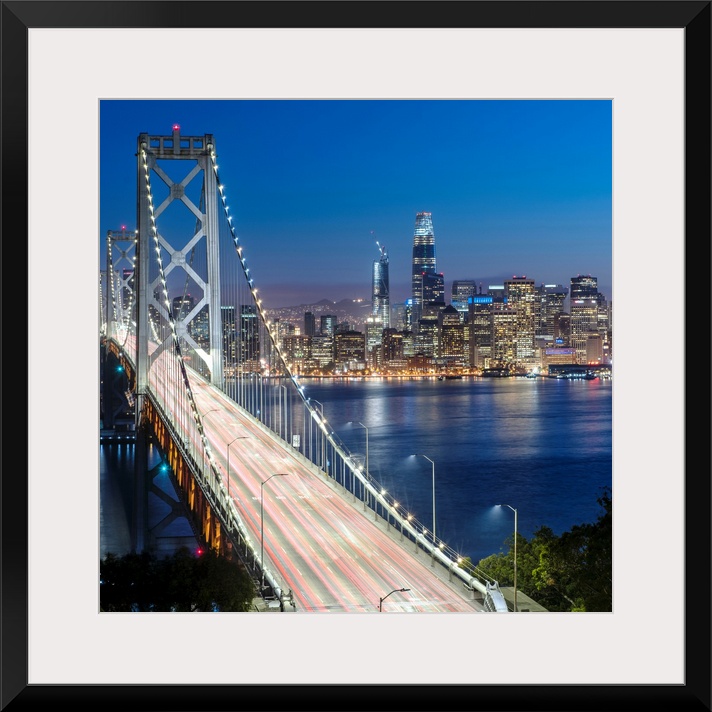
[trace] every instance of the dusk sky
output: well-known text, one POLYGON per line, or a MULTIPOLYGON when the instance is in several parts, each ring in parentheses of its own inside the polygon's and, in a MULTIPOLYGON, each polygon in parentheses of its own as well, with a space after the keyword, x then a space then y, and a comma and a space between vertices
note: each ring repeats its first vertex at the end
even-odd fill
POLYGON ((172 124, 180 124, 182 136, 214 135, 220 176, 246 260, 267 308, 346 298, 370 298, 372 262, 379 256, 376 240, 386 248, 390 262, 391 303, 410 297, 410 264, 416 212, 432 212, 438 273, 443 272, 448 302, 453 279, 474 279, 486 288, 515 275, 533 278, 536 284, 562 284, 569 287, 571 277, 582 274, 597 276, 599 291, 612 301, 612 120, 611 101, 533 100, 103 100, 100 107, 100 268, 104 268, 106 231, 136 228, 136 151, 138 134, 170 135, 172 124))

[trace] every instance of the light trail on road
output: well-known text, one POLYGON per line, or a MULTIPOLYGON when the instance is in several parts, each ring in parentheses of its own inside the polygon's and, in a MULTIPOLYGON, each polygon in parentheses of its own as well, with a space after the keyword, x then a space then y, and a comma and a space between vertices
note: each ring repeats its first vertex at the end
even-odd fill
POLYGON ((378 612, 380 599, 395 588, 411 589, 397 596, 391 596, 383 606, 383 612, 477 612, 483 609, 461 585, 449 583, 434 573, 427 552, 415 553, 410 539, 407 548, 396 540, 394 527, 387 533, 385 520, 373 518, 371 509, 364 512, 360 501, 352 502, 326 474, 305 463, 296 453, 292 454, 258 423, 243 413, 221 391, 207 386, 195 389, 194 397, 200 413, 214 412, 202 422, 211 448, 222 468, 224 481, 253 540, 263 544, 265 567, 269 567, 283 583, 283 590, 290 589, 298 612, 378 612), (230 481, 227 480, 228 444, 232 442, 229 455, 230 481), (264 513, 261 527, 260 504, 264 513))

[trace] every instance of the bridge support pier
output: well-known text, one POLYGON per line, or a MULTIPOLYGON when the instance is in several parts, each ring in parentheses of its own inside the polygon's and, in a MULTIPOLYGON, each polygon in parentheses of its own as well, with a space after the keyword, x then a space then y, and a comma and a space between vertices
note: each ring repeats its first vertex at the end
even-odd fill
POLYGON ((144 418, 140 418, 136 434, 136 441, 134 465, 134 476, 131 539, 132 543, 132 549, 137 553, 141 553, 146 549, 148 526, 148 461, 149 425, 144 418))

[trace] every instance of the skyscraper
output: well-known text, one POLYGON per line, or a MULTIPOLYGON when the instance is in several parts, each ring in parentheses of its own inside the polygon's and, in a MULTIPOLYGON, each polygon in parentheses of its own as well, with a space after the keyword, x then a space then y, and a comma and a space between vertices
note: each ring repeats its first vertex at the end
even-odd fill
POLYGON ((379 317, 382 324, 382 328, 390 328, 390 307, 389 284, 389 263, 386 248, 377 242, 380 253, 379 259, 373 262, 372 297, 372 316, 379 317))
POLYGON ((507 302, 516 315, 515 332, 514 360, 518 366, 529 367, 536 365, 535 337, 537 319, 536 314, 538 309, 537 296, 534 280, 524 276, 520 277, 514 276, 504 283, 507 302))
POLYGON ((578 275, 570 280, 570 345, 576 349, 576 355, 577 363, 584 364, 589 362, 587 344, 588 340, 598 337, 598 320, 599 302, 597 284, 597 278, 589 275, 578 275))
POLYGON ((460 312, 466 314, 468 313, 468 298, 477 295, 477 286, 475 280, 453 280, 451 290, 451 305, 460 312))
POLYGON ((423 287, 424 275, 436 274, 436 266, 435 247, 432 214, 428 212, 417 212, 416 217, 413 242, 412 259, 412 292, 414 315, 414 324, 420 318, 423 300, 423 287))

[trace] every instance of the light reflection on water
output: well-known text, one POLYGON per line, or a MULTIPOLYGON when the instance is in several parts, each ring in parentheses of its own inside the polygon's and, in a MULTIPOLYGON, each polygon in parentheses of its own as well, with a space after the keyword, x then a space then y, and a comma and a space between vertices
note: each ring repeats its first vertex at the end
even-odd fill
POLYGON ((498 379, 353 381, 304 379, 305 395, 321 401, 329 425, 352 452, 366 452, 366 431, 359 422, 368 428, 369 469, 373 477, 426 526, 432 522, 432 464, 422 457, 408 457, 417 452, 435 461, 436 532, 451 548, 476 560, 504 549, 504 541, 513 534, 513 512, 497 508, 493 517, 492 506, 502 503, 518 508, 518 531, 528 538, 543 524, 559 534, 577 524, 593 522, 601 511, 596 501, 604 486, 612 486, 612 381, 502 378, 498 379))
MULTIPOLYGON (((476 561, 504 549, 504 541, 513 534, 513 512, 493 505, 506 503, 518 509, 518 531, 528 538, 543 524, 559 534, 575 525, 594 521, 601 511, 596 501, 603 487, 612 485, 612 382, 506 378, 451 381, 424 380, 352 381, 302 379, 306 395, 321 402, 330 427, 353 453, 365 454, 368 433, 369 469, 373 477, 428 529, 432 521, 432 464, 422 457, 410 457, 417 452, 435 461, 436 533, 454 550, 476 561)), ((101 511, 102 551, 126 549, 128 532, 116 513, 130 510, 134 446, 101 447, 101 511)))

